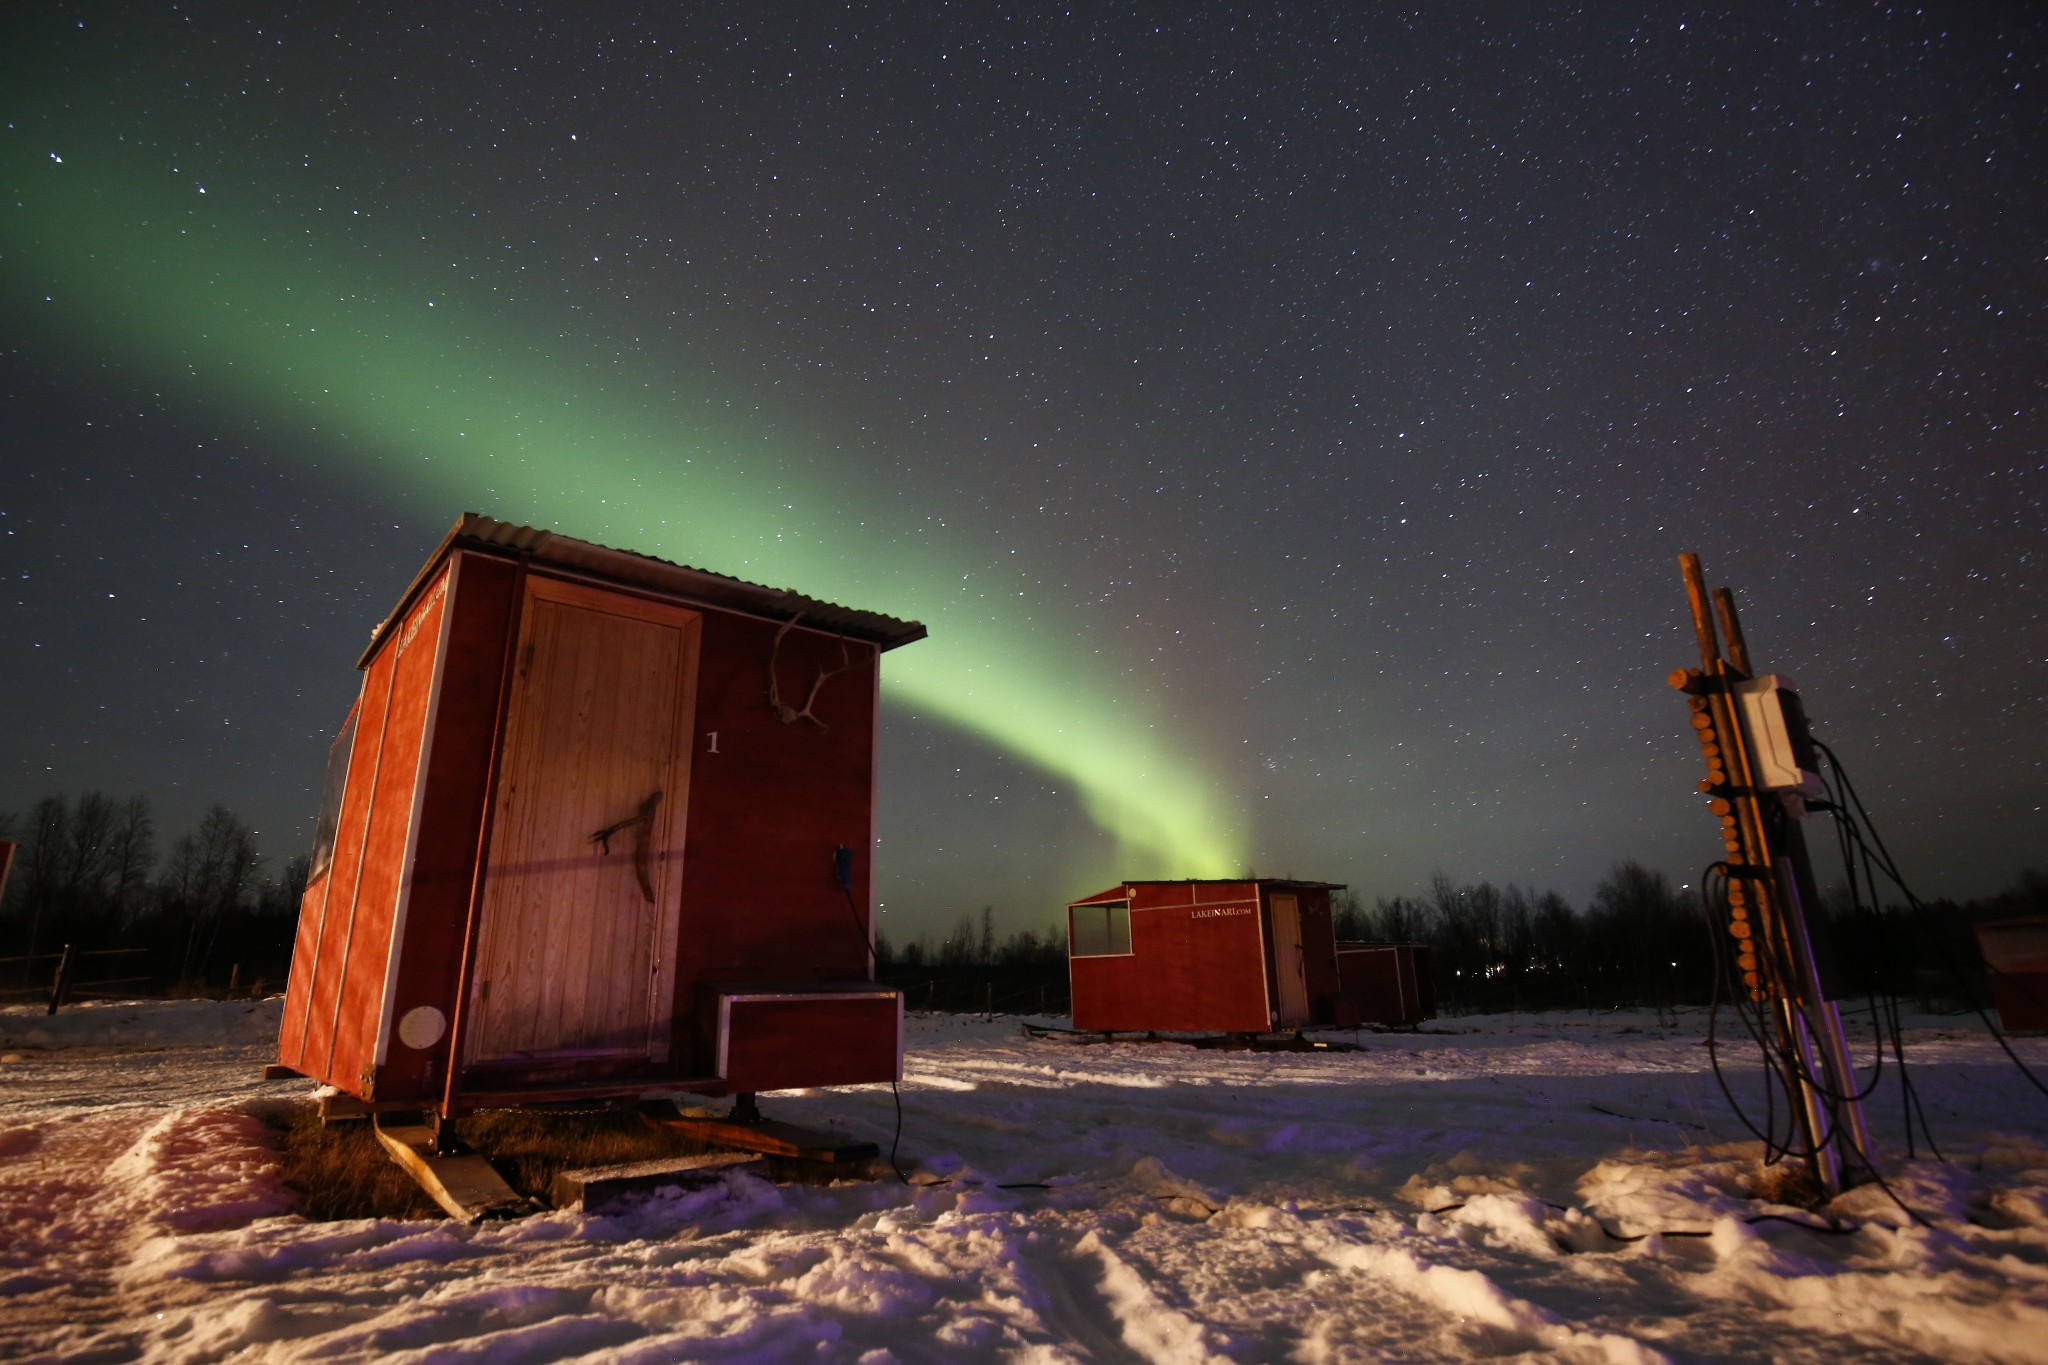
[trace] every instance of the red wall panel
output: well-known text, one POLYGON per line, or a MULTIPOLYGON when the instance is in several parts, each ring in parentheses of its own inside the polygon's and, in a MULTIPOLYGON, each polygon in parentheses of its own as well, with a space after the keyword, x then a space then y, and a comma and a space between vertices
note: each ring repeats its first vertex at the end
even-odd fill
POLYGON ((1263 928, 1254 885, 1247 883, 1132 884, 1130 956, 1072 958, 1073 1023, 1077 1029, 1255 1032, 1269 1028, 1263 928))
POLYGON ((1354 1003, 1360 1022, 1390 1025, 1410 1025, 1435 1016, 1433 994, 1428 975, 1427 947, 1411 944, 1385 945, 1344 944, 1338 951, 1343 993, 1354 1003))
POLYGON ((2010 1031, 2048 1031, 2048 971, 1992 971, 1988 975, 1991 991, 2004 1028, 2010 1031))
POLYGON ((704 1076, 711 1072, 713 1041, 701 1027, 691 1036, 697 984, 842 981, 870 976, 868 949, 873 743, 877 659, 872 647, 795 628, 775 648, 776 624, 709 609, 704 616, 677 965, 677 1039, 672 1055, 704 1076), (784 722, 769 706, 770 655, 776 657, 781 700, 801 709, 820 670, 854 664, 821 683, 813 710, 819 721, 784 722), (833 877, 833 851, 842 846, 853 850, 851 904, 833 877))
MULTIPOLYGON (((426 778, 407 896, 407 908, 390 1014, 394 1022, 423 1005, 439 1011, 444 1021, 454 1021, 458 1005, 458 984, 488 789, 507 645, 514 627, 518 573, 513 564, 486 556, 463 554, 449 608, 451 613, 437 711, 428 745, 426 778)), ((451 1035, 446 1022, 441 1036, 424 1049, 390 1039, 378 1079, 378 1093, 394 1099, 439 1098, 445 1079, 451 1035)))
POLYGON ((393 667, 388 651, 376 658, 366 672, 357 714, 356 731, 330 868, 326 875, 315 952, 310 975, 300 1070, 311 1077, 354 1090, 359 1080, 337 1076, 332 1069, 332 1051, 344 959, 351 930, 383 740, 393 667))
POLYGON ((382 1014, 393 924, 404 879, 425 732, 447 599, 448 573, 445 569, 393 630, 378 659, 391 658, 392 682, 366 839, 363 870, 357 884, 353 920, 341 963, 341 981, 330 1075, 354 1080, 346 1089, 363 1091, 366 1070, 372 1066, 382 1014))
POLYGON ((899 1075, 902 997, 892 992, 880 996, 849 995, 786 999, 727 998, 723 1003, 722 1042, 725 1087, 734 1092, 754 1092, 807 1086, 870 1083, 899 1075))
POLYGON ((326 893, 330 877, 323 876, 308 886, 303 895, 295 935, 294 949, 280 1025, 279 1060, 282 1064, 304 1072, 304 1055, 311 982, 314 972, 326 893))

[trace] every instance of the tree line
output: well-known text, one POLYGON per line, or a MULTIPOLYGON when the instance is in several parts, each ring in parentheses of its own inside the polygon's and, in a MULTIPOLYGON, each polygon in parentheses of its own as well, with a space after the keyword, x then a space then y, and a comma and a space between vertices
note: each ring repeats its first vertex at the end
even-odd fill
MULTIPOLYGON (((1581 910, 1557 894, 1486 883, 1460 885, 1440 875, 1421 896, 1381 899, 1368 910, 1355 895, 1341 894, 1336 908, 1339 940, 1427 944, 1439 1007, 1446 1013, 1558 1008, 1672 1007, 1707 1004, 1714 996, 1717 955, 1732 952, 1719 909, 1704 905, 1697 888, 1674 888, 1664 875, 1630 860, 1612 867, 1581 910)), ((2048 913, 2048 875, 2026 871, 2006 892, 1973 901, 1874 905, 1838 886, 1822 894, 1809 919, 1817 958, 1830 995, 1847 1000, 1888 994, 1927 1011, 1960 1010, 1990 1002, 1972 925, 1976 920, 2048 913)))
MULTIPOLYGON (((1332 904, 1338 941, 1424 944, 1440 1013, 1446 1014, 1551 1009, 1671 1008, 1706 1004, 1713 996, 1716 954, 1729 948, 1713 936, 1725 933, 1693 887, 1675 887, 1663 873, 1626 859, 1610 868, 1582 908, 1558 893, 1436 876, 1421 894, 1365 900, 1354 892, 1338 892, 1332 904)), ((1888 994, 1925 1011, 1961 1010, 1989 1002, 1972 922, 2048 912, 2048 873, 2024 872, 2012 888, 1965 904, 1946 900, 1918 906, 1858 903, 1839 888, 1822 896, 1814 924, 1816 946, 1830 990, 1846 1000, 1888 994)), ((1062 924, 997 937, 992 907, 960 917, 949 934, 899 944, 878 933, 876 941, 877 978, 905 988, 911 1008, 1065 1011, 1068 1005, 1066 934, 1062 924)))
POLYGON ((288 967, 298 906, 306 882, 307 860, 297 856, 270 870, 256 850, 254 832, 225 806, 215 804, 161 856, 149 800, 88 791, 75 796, 47 795, 21 814, 0 813, 0 837, 19 844, 0 909, 0 958, 31 960, 0 963, 0 988, 16 996, 48 988, 56 955, 68 944, 75 955, 123 953, 87 959, 73 975, 80 983, 120 977, 127 993, 281 988, 288 967))
POLYGON ((1460 884, 1439 873, 1422 895, 1382 898, 1368 909, 1355 893, 1339 892, 1334 906, 1339 941, 1426 944, 1439 1008, 1443 1013, 1572 1007, 1667 1006, 1705 1001, 1714 953, 1696 897, 1674 888, 1664 874, 1625 860, 1611 868, 1582 910, 1554 891, 1539 892, 1516 885, 1460 884))
POLYGON ((878 930, 874 946, 877 979, 904 989, 908 1008, 974 1011, 978 1009, 1018 1013, 1065 1012, 1069 1007, 1065 927, 1049 926, 1042 931, 1020 930, 998 939, 992 906, 984 906, 978 916, 961 914, 952 931, 935 942, 926 935, 899 945, 878 930))
MULTIPOLYGON (((20 845, 0 908, 0 958, 38 958, 0 964, 0 999, 47 987, 55 955, 67 943, 77 953, 132 950, 79 978, 122 976, 134 992, 282 989, 308 865, 300 856, 270 868, 257 853, 252 830, 217 803, 160 855, 149 801, 92 792, 44 797, 21 815, 0 814, 0 836, 20 845)), ((1339 941, 1426 944, 1439 1007, 1445 1013, 1563 1008, 1672 1007, 1708 1001, 1718 943, 1696 890, 1674 887, 1662 873, 1626 860, 1611 868, 1582 909, 1555 892, 1435 877, 1422 894, 1378 898, 1369 906, 1356 893, 1338 892, 1333 904, 1339 941)), ((1870 907, 1838 891, 1822 896, 1816 931, 1831 987, 1846 999, 1873 992, 1895 995, 1924 1009, 1959 1008, 1988 999, 1971 921, 2048 912, 2048 874, 2029 870, 2004 892, 1972 902, 1870 907)), ((993 907, 960 916, 949 934, 897 942, 878 931, 875 952, 877 978, 905 988, 912 1008, 1062 1012, 1069 1006, 1065 925, 997 934, 993 907)))

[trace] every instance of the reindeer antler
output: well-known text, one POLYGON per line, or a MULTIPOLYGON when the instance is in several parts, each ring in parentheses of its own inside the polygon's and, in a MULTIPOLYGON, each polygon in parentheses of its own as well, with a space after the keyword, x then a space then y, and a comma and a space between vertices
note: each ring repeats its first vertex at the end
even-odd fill
POLYGON ((799 611, 779 628, 774 639, 768 669, 768 704, 785 725, 807 719, 821 730, 830 728, 813 713, 814 704, 824 683, 831 677, 854 668, 857 663, 843 638, 839 642, 843 661, 835 668, 819 668, 807 694, 805 704, 800 710, 788 705, 781 700, 777 675, 779 652, 784 636, 799 623, 803 614, 799 611))

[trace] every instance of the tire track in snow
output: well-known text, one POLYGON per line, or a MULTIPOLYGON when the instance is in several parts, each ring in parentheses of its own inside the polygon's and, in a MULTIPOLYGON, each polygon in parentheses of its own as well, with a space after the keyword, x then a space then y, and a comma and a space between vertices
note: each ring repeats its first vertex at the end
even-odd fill
POLYGON ((1103 1264, 1102 1293, 1121 1328, 1122 1340, 1143 1360, 1152 1365, 1192 1365, 1228 1359, 1211 1351, 1207 1332, 1201 1324, 1163 1302, 1136 1269, 1106 1245, 1100 1228, 1092 1229, 1075 1245, 1075 1251, 1095 1256, 1103 1264))
POLYGON ((113 1270, 123 1259, 129 1231, 119 1219, 107 1217, 105 1172, 156 1121, 156 1114, 140 1109, 104 1111, 10 1128, 0 1150, 0 1290, 8 1305, 0 1330, 0 1354, 11 1354, 39 1339, 39 1331, 100 1311, 92 1304, 115 1293, 113 1270))
POLYGON ((1038 1332, 1049 1339, 1032 1359, 1053 1362, 1085 1361, 1093 1365, 1153 1365, 1162 1358, 1131 1344, 1129 1314, 1096 1265, 1124 1264, 1101 1245, 1095 1228, 1078 1238, 1048 1231, 1036 1246, 1018 1246, 1017 1270, 1031 1307, 1038 1314, 1038 1332))
POLYGON ((1436 1307, 1459 1320, 1507 1336, 1503 1351, 1541 1349, 1554 1352, 1562 1359, 1594 1365, 1673 1365, 1668 1356, 1626 1335, 1571 1327, 1543 1308, 1507 1293, 1496 1281, 1479 1271, 1425 1262, 1404 1247, 1345 1243, 1311 1232, 1304 1235, 1303 1243, 1339 1270, 1359 1272, 1436 1307))

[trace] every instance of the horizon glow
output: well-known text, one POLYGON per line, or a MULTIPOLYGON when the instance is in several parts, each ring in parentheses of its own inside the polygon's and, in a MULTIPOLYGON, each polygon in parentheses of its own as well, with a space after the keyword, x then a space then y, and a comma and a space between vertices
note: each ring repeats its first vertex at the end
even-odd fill
MULTIPOLYGON (((1068 784, 1087 815, 1117 841, 1122 876, 1229 876, 1248 866, 1241 818, 1219 797, 1230 785, 1191 735, 1178 735, 1135 667, 1123 674, 1096 661, 1021 578, 1005 582, 926 509, 886 505, 846 467, 723 414, 748 396, 693 388, 639 354, 624 362, 588 341, 522 335, 486 282, 425 295, 404 271, 309 244, 284 248, 235 220, 236 193, 181 197, 149 191, 151 181, 191 187, 100 143, 39 157, 12 129, 6 160, 19 201, 0 215, 0 281, 18 313, 76 352, 111 352, 178 400, 287 425, 346 467, 358 492, 416 510, 424 502, 477 511, 925 622, 932 638, 888 656, 883 695, 908 711, 964 730, 1068 784)), ((306 443, 272 439, 280 452, 306 443)))

